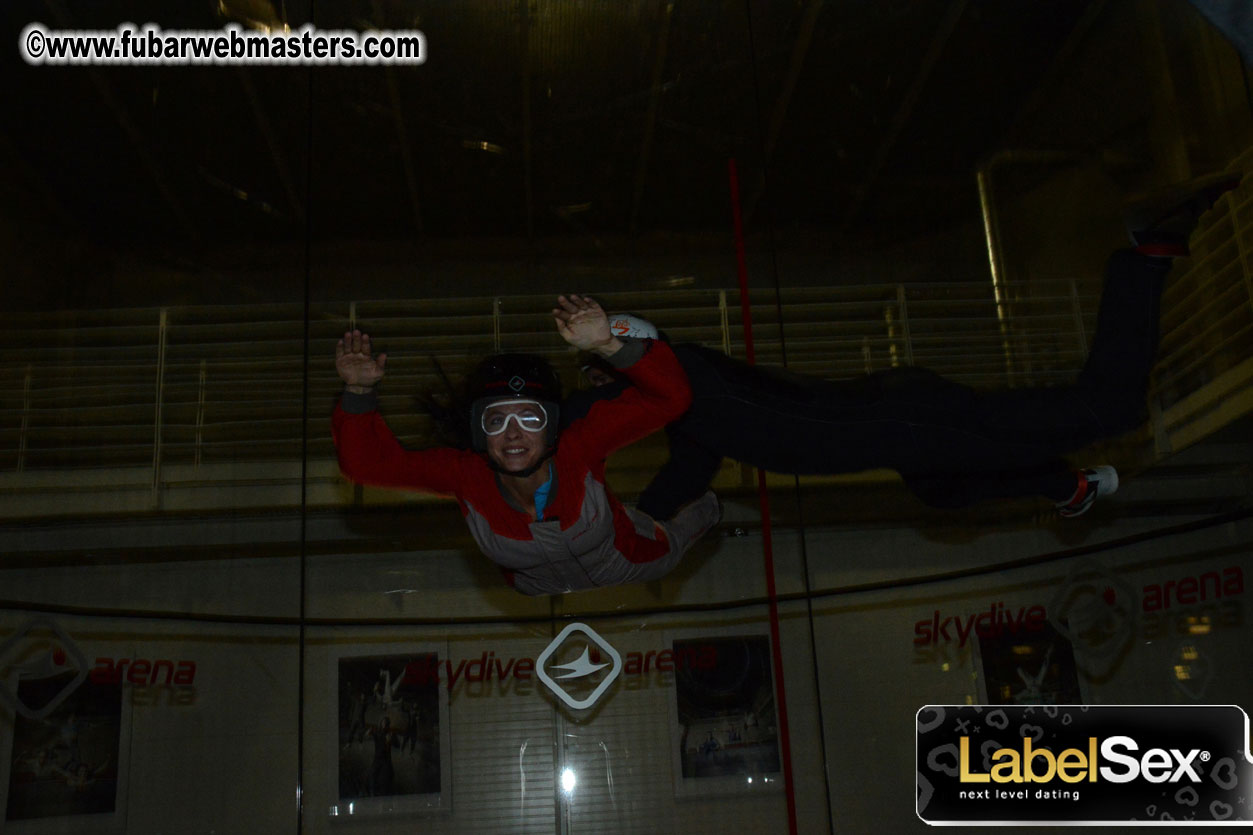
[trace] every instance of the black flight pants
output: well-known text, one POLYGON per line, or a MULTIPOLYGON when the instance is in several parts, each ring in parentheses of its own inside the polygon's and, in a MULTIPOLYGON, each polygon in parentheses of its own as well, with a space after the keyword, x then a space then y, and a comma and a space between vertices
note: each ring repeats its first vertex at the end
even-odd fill
POLYGON ((989 499, 1037 495, 1061 502, 1073 495, 1077 478, 1061 456, 1140 425, 1144 421, 1147 384, 1157 349, 1161 290, 1172 262, 1121 249, 1108 260, 1095 338, 1078 381, 1070 385, 981 391, 948 380, 923 368, 898 368, 850 380, 825 381, 754 367, 698 345, 674 346, 693 388, 693 404, 685 416, 669 426, 670 458, 641 496, 638 508, 657 519, 669 519, 679 507, 703 495, 725 456, 775 473, 836 474, 883 468, 897 470, 917 497, 935 507, 958 507, 989 499))

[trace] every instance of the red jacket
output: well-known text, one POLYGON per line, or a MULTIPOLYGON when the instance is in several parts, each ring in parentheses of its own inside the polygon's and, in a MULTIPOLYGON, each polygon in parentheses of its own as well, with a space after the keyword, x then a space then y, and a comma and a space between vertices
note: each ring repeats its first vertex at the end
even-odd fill
MULTIPOLYGON (((556 481, 541 521, 531 521, 529 514, 511 507, 497 486, 497 476, 480 453, 449 448, 407 451, 399 443, 377 410, 352 415, 337 404, 331 422, 341 471, 356 483, 453 495, 457 499, 472 534, 482 551, 505 570, 506 577, 518 591, 529 594, 556 593, 654 579, 668 572, 693 540, 675 544, 651 517, 625 507, 605 486, 605 459, 609 453, 642 438, 682 415, 692 400, 687 380, 670 347, 662 342, 644 342, 642 357, 622 369, 635 385, 615 399, 595 403, 584 418, 575 421, 561 433, 553 460, 556 481)), ((627 343, 626 359, 639 350, 627 343)))

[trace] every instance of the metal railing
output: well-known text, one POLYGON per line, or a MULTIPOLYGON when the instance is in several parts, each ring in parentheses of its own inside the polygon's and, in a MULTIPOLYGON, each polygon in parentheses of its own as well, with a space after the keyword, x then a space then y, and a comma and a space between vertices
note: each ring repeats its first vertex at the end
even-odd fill
MULTIPOLYGON (((1168 284, 1163 298, 1162 343, 1154 376, 1155 427, 1160 454, 1183 448, 1253 410, 1253 177, 1246 176, 1240 187, 1224 196, 1203 220, 1190 242, 1193 254, 1168 284)), ((1232 171, 1253 170, 1253 148, 1234 163, 1232 171)))
MULTIPOLYGON (((549 356, 569 383, 576 378, 576 359, 552 331, 549 296, 514 295, 484 298, 381 300, 312 306, 309 327, 309 403, 302 403, 305 350, 303 304, 201 306, 17 315, 0 338, 5 358, 0 368, 0 517, 238 504, 222 490, 253 490, 249 504, 289 505, 298 501, 303 420, 308 420, 311 502, 342 502, 328 429, 330 410, 340 387, 332 363, 335 342, 345 329, 357 326, 374 334, 376 348, 390 353, 381 404, 401 441, 421 445, 431 428, 412 400, 415 392, 440 388, 433 357, 454 380, 490 350, 531 351, 549 356)), ((897 365, 921 365, 973 386, 1035 385, 1069 381, 1083 362, 1094 323, 1100 277, 1081 280, 1036 280, 1005 285, 1013 304, 996 299, 988 281, 802 288, 754 292, 751 299, 759 363, 786 364, 795 372, 839 379, 897 365)), ((1253 408, 1253 186, 1248 182, 1213 209, 1194 238, 1194 257, 1180 264, 1163 301, 1163 346, 1154 381, 1154 411, 1159 453, 1179 449, 1253 408)), ((743 356, 735 291, 676 289, 603 295, 607 307, 637 312, 655 321, 676 342, 699 342, 743 356)))

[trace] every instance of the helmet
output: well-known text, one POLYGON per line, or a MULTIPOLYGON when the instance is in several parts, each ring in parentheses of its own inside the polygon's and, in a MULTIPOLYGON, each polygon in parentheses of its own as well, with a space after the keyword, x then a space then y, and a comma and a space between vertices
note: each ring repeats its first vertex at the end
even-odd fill
POLYGON ((555 447, 558 433, 559 409, 562 393, 560 378, 547 360, 537 355, 510 353, 493 355, 482 361, 467 379, 467 398, 471 403, 471 433, 474 450, 485 453, 487 446, 486 434, 482 425, 483 412, 490 404, 511 400, 537 400, 547 413, 546 441, 550 450, 555 447))
POLYGON ((653 323, 635 314, 626 313, 610 314, 608 318, 610 330, 614 336, 622 337, 658 339, 658 331, 653 323))

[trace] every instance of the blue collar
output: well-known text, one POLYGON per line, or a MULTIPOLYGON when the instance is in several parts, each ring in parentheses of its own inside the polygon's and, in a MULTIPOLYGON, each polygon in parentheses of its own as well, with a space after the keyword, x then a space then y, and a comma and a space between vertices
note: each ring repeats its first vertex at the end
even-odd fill
POLYGON ((548 501, 550 492, 553 484, 553 475, 551 462, 549 462, 548 469, 548 478, 543 485, 536 489, 535 494, 535 505, 537 521, 542 521, 544 517, 544 511, 548 501))

